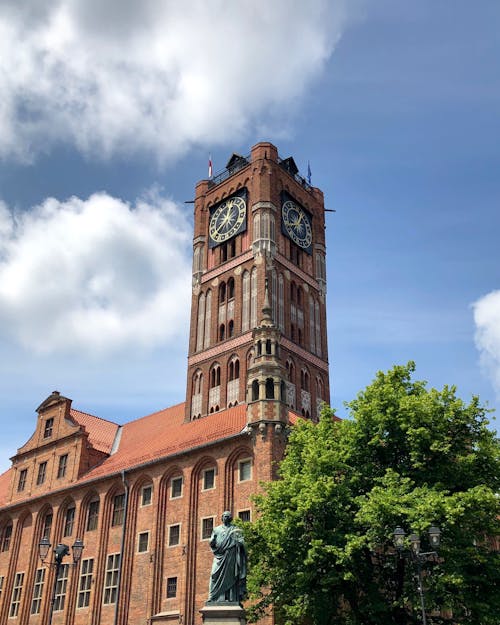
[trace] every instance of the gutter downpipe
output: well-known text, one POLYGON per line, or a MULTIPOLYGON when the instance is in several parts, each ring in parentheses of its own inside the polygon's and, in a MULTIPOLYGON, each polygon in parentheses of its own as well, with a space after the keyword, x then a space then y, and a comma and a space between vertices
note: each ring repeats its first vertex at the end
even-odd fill
POLYGON ((126 531, 128 510, 129 488, 128 484, 125 479, 125 470, 121 470, 121 476, 124 487, 125 494, 124 507, 124 515, 120 547, 120 561, 117 582, 117 592, 113 625, 118 625, 118 620, 120 603, 122 571, 123 563, 123 557, 125 545, 125 537, 126 531))

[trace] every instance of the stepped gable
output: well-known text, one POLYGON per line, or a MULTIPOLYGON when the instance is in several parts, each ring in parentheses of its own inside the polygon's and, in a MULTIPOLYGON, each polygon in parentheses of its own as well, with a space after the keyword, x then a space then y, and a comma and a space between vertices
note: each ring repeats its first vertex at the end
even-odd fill
POLYGON ((118 424, 72 408, 70 412, 71 417, 81 426, 85 429, 89 437, 88 439, 93 448, 110 455, 117 432, 119 428, 118 424))

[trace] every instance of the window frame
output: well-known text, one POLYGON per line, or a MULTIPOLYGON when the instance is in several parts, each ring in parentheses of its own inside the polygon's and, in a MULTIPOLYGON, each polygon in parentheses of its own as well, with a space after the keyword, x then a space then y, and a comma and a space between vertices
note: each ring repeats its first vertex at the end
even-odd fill
POLYGON ((120 568, 120 553, 107 554, 104 582, 103 585, 103 605, 109 605, 116 604, 118 589, 118 576, 120 568))
POLYGON ((100 500, 98 497, 97 499, 93 499, 88 503, 87 510, 86 531, 93 531, 97 529, 99 522, 100 500))
POLYGON ((177 597, 178 583, 178 578, 177 576, 173 576, 171 577, 167 577, 166 580, 166 599, 173 599, 177 597), (173 593, 171 589, 171 587, 172 589, 172 584, 174 588, 173 593))
POLYGON ((184 478, 181 474, 180 476, 176 476, 171 478, 170 481, 170 499, 178 499, 182 498, 184 489, 184 478), (175 484, 179 483, 180 481, 180 493, 178 494, 174 494, 174 482, 175 484))
POLYGON ((73 504, 67 507, 64 522, 63 533, 63 537, 67 537, 72 536, 74 528, 75 521, 76 515, 76 508, 73 504))
POLYGON ((204 470, 203 469, 202 478, 202 490, 203 492, 211 490, 214 490, 216 487, 216 473, 217 475, 216 467, 210 467, 204 470), (212 485, 208 486, 207 485, 207 475, 209 474, 212 473, 213 475, 212 481, 212 485))
POLYGON ((246 457, 248 458, 243 458, 238 461, 238 483, 242 483, 244 482, 251 481, 253 476, 253 462, 251 457, 246 457), (242 466, 248 464, 249 464, 249 477, 242 477, 242 466))
POLYGON ((14 582, 12 589, 11 599, 9 607, 8 618, 17 618, 19 613, 19 608, 21 603, 24 583, 25 572, 24 571, 15 573, 14 582))
POLYGON ((150 484, 143 486, 141 490, 141 507, 145 507, 150 506, 152 505, 153 493, 153 486, 150 484), (149 500, 145 502, 145 494, 148 490, 149 492, 149 500))
POLYGON ((59 570, 59 574, 55 585, 54 596, 53 608, 53 612, 60 612, 64 611, 65 605, 65 601, 67 592, 67 588, 69 576, 69 569, 70 565, 67 563, 65 564, 61 564, 59 570))
POLYGON ((61 478, 65 477, 67 468, 68 458, 69 454, 66 453, 59 456, 59 461, 57 475, 57 479, 61 479, 61 478))
POLYGON ((113 499, 113 506, 111 522, 112 527, 122 526, 124 522, 125 516, 125 493, 120 493, 115 495, 113 499))
POLYGON ((39 486, 44 484, 46 478, 47 466, 47 461, 43 461, 38 464, 38 471, 37 476, 36 485, 39 486))
POLYGON ((28 468, 24 468, 19 471, 19 475, 17 488, 17 492, 21 492, 25 490, 28 472, 28 468))
POLYGON ((138 532, 137 543, 137 553, 142 554, 142 553, 146 553, 149 551, 150 533, 149 531, 138 532), (142 548, 140 547, 145 545, 141 545, 141 541, 145 536, 146 538, 146 544, 144 549, 140 549, 142 548))
POLYGON ((168 542, 167 546, 170 547, 176 547, 180 545, 181 543, 181 523, 175 523, 167 526, 168 532, 168 542), (178 542, 172 542, 172 538, 173 528, 178 528, 177 541, 178 542))
POLYGON ((31 605, 30 610, 30 615, 36 615, 40 614, 43 595, 43 589, 45 581, 45 568, 38 568, 35 572, 35 576, 33 585, 33 589, 31 605))
POLYGON ((82 560, 78 585, 77 600, 77 609, 89 608, 92 585, 94 562, 94 558, 86 558, 82 560))
POLYGON ((44 425, 43 439, 51 438, 53 433, 54 421, 54 417, 50 417, 45 420, 44 425))
POLYGON ((215 526, 215 516, 208 516, 200 518, 200 540, 205 541, 210 540, 213 530, 215 526), (211 520, 211 527, 210 532, 206 531, 205 522, 211 520))

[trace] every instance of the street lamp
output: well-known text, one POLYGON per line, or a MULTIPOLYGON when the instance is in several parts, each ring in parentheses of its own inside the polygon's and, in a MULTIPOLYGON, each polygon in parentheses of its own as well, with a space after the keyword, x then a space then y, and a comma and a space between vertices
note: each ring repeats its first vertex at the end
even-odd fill
MULTIPOLYGON (((51 547, 51 544, 48 538, 44 536, 41 539, 39 543, 39 555, 43 564, 47 564, 55 567, 55 574, 51 602, 48 625, 51 625, 55 601, 58 580, 60 571, 64 557, 70 554, 70 550, 68 545, 61 543, 56 546, 53 551, 54 555, 54 562, 45 562, 51 547)), ((81 557, 84 546, 83 541, 77 538, 72 546, 73 567, 77 565, 81 557)))
POLYGON ((421 552, 421 540, 419 535, 412 533, 409 537, 411 549, 405 550, 405 538, 406 534, 403 528, 397 526, 393 533, 394 544, 400 558, 404 558, 407 553, 409 556, 416 566, 417 572, 418 589, 420 598, 422 619, 423 625, 427 625, 423 585, 422 580, 422 565, 429 559, 438 555, 436 550, 439 548, 441 532, 437 526, 431 526, 428 531, 429 545, 435 549, 433 551, 421 552))

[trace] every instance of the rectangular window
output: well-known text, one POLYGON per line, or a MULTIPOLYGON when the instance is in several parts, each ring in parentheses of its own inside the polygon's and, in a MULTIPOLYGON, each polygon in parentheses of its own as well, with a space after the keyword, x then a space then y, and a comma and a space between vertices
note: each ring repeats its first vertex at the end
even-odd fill
POLYGON ((177 477, 172 479, 171 482, 171 498, 178 498, 182 496, 183 484, 183 477, 181 476, 182 477, 177 477))
POLYGON ((31 606, 31 614, 35 615, 40 613, 42 596, 43 592, 43 588, 45 576, 45 568, 41 568, 36 570, 33 590, 33 594, 31 606))
POLYGON ((64 529, 63 536, 66 537, 71 536, 73 532, 75 516, 75 507, 69 507, 66 512, 64 529))
POLYGON ((1 550, 2 552, 9 551, 12 534, 13 527, 11 523, 7 525, 4 528, 2 535, 1 550))
POLYGON ((250 510, 242 510, 238 512, 238 516, 242 521, 246 522, 250 522, 251 518, 251 514, 250 510))
POLYGON ((149 532, 141 532, 143 533, 139 533, 138 538, 138 549, 137 549, 139 553, 147 552, 148 551, 149 543, 149 532))
POLYGON ((53 418, 49 418, 45 421, 44 432, 44 438, 49 438, 52 436, 53 430, 54 420, 53 418))
POLYGON ((89 503, 86 530, 91 531, 97 529, 98 524, 99 512, 99 500, 94 500, 89 503))
POLYGON ((51 528, 52 524, 53 517, 52 513, 48 513, 45 517, 44 519, 44 523, 42 531, 42 537, 49 539, 50 539, 51 528))
POLYGON ((88 607, 90 603, 90 596, 92 579, 94 559, 92 558, 82 560, 82 561, 78 593, 77 606, 79 608, 88 607))
POLYGON ((112 554, 107 556, 107 561, 104 586, 104 598, 103 600, 104 604, 113 604, 116 602, 117 592, 118 577, 120 562, 120 554, 112 554))
POLYGON ((41 462, 38 467, 37 484, 38 485, 40 485, 44 483, 46 475, 47 462, 45 461, 46 462, 41 462))
POLYGON ((240 482, 250 480, 252 476, 252 463, 250 459, 248 459, 239 461, 238 472, 238 481, 240 482))
POLYGON ((175 598, 177 594, 177 577, 169 577, 171 578, 167 578, 167 598, 175 598))
POLYGON ((152 501, 152 486, 144 486, 142 490, 141 506, 146 506, 151 505, 152 501))
POLYGON ((24 573, 16 573, 12 592, 11 601, 9 612, 9 618, 16 617, 18 616, 19 608, 21 600, 24 580, 24 573))
POLYGON ((67 464, 68 458, 68 454, 64 454, 59 457, 59 462, 57 476, 58 479, 63 478, 66 474, 67 464))
POLYGON ((57 579, 54 596, 54 611, 62 611, 64 610, 69 568, 69 564, 61 564, 59 571, 59 575, 57 579))
POLYGON ((202 519, 201 528, 201 539, 204 540, 210 539, 214 526, 214 517, 208 517, 202 519))
POLYGON ((121 494, 114 497, 113 509, 112 520, 112 526, 122 525, 124 520, 125 500, 125 494, 121 494))
POLYGON ((212 489, 215 487, 215 468, 210 468, 212 469, 208 469, 203 472, 203 490, 207 490, 212 489))
POLYGON ((179 545, 180 541, 180 524, 175 524, 177 525, 173 525, 169 526, 169 538, 168 545, 170 546, 174 546, 179 545))
POLYGON ((19 474, 18 486, 17 488, 18 492, 20 492, 24 490, 26 485, 27 475, 27 469, 22 469, 19 474))

